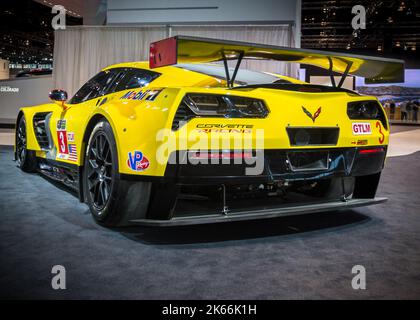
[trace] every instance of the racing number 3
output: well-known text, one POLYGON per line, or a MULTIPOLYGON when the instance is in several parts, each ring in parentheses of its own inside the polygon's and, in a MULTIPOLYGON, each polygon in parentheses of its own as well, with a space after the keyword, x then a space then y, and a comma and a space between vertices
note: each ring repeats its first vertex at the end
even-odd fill
POLYGON ((66 131, 57 131, 58 139, 58 141, 60 152, 61 153, 67 154, 68 153, 67 148, 67 136, 66 131))
POLYGON ((380 129, 379 130, 379 134, 381 135, 379 138, 379 143, 382 144, 383 144, 385 137, 384 133, 382 131, 382 127, 380 122, 378 120, 376 123, 376 128, 380 129))

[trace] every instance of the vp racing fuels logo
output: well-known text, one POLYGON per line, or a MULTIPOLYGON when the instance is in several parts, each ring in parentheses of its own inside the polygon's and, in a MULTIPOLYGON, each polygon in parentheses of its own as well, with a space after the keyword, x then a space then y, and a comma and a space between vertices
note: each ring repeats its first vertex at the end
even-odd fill
POLYGON ((128 153, 128 157, 127 162, 128 167, 134 171, 144 171, 148 168, 150 164, 148 159, 145 157, 141 151, 134 151, 128 153))
POLYGON ((309 112, 303 105, 302 108, 303 111, 313 122, 314 123, 317 117, 320 115, 321 111, 321 107, 318 108, 316 112, 312 115, 311 112, 309 112))

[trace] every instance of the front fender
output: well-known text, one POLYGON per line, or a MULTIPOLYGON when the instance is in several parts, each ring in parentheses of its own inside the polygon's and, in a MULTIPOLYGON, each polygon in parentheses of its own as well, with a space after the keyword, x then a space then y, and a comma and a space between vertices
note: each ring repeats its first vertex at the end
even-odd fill
MULTIPOLYGON (((18 116, 16 120, 16 128, 21 117, 24 116, 25 118, 27 129, 27 150, 41 151, 41 149, 36 138, 33 125, 33 118, 36 113, 45 112, 52 112, 60 107, 55 104, 47 104, 39 105, 37 106, 23 107, 19 109, 18 116)), ((17 147, 14 143, 14 149, 17 147)), ((16 136, 16 129, 15 134, 16 136)))

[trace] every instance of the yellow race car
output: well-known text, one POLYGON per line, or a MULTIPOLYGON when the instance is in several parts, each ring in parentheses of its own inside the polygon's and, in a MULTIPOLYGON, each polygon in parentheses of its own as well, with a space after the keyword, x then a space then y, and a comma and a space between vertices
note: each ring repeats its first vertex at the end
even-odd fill
POLYGON ((383 108, 375 97, 363 96, 341 87, 347 74, 363 76, 369 83, 402 82, 404 75, 404 61, 355 55, 192 37, 178 36, 150 44, 150 62, 122 63, 105 68, 91 79, 68 101, 65 90, 53 90, 50 94, 51 103, 20 109, 16 124, 15 158, 22 171, 39 172, 64 185, 78 196, 80 201, 87 203, 94 218, 105 226, 123 226, 132 224, 175 225, 267 218, 293 214, 327 211, 379 203, 387 199, 375 197, 388 146, 389 125, 383 108), (313 85, 280 75, 240 69, 243 59, 268 59, 313 65, 329 70, 333 86, 313 85), (343 74, 337 84, 333 76, 338 74, 343 74))

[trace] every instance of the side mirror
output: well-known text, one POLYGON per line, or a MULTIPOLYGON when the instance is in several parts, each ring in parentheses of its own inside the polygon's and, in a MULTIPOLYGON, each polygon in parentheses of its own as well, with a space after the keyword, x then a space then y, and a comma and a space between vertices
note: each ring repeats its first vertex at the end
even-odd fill
POLYGON ((65 102, 68 98, 67 92, 63 90, 53 89, 49 94, 49 98, 54 101, 59 102, 65 102))
POLYGON ((61 106, 64 112, 65 111, 69 108, 69 106, 65 104, 65 100, 66 102, 68 98, 67 92, 63 90, 55 89, 49 93, 49 98, 57 104, 61 106))

